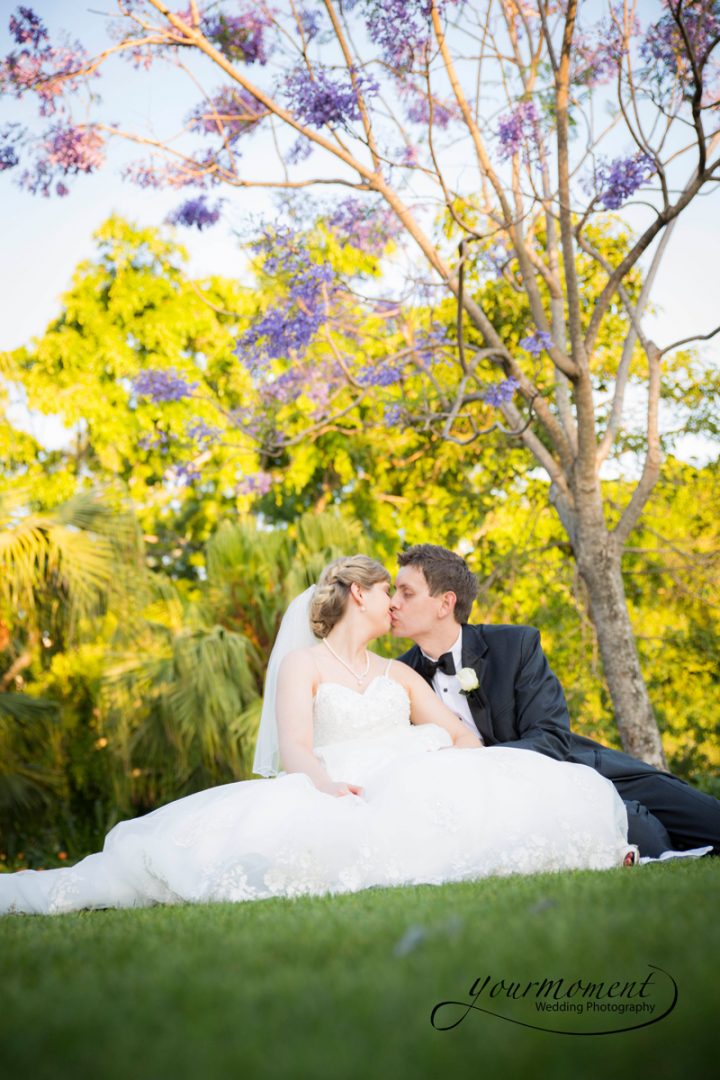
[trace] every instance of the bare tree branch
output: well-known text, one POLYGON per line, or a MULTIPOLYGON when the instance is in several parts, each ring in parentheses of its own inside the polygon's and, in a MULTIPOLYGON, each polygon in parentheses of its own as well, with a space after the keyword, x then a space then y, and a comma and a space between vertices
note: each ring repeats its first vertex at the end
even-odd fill
POLYGON ((706 341, 711 339, 720 333, 720 325, 706 335, 697 335, 685 338, 675 342, 663 348, 658 354, 661 358, 667 353, 684 345, 697 341, 706 341))
POLYGON ((629 503, 611 534, 616 545, 621 548, 634 528, 650 496, 659 476, 662 459, 658 425, 658 415, 660 396, 660 376, 661 362, 659 353, 656 347, 652 346, 648 349, 649 376, 647 418, 647 450, 642 474, 629 503))

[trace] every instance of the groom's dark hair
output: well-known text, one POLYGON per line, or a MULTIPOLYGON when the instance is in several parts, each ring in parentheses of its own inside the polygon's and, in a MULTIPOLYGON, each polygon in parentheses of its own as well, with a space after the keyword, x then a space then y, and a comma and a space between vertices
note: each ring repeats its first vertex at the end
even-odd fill
POLYGON ((467 623, 478 589, 478 582, 461 556, 441 546, 430 544, 419 544, 409 547, 399 554, 397 560, 400 567, 414 566, 421 570, 427 581, 430 593, 433 597, 449 591, 456 594, 455 617, 458 623, 467 623))

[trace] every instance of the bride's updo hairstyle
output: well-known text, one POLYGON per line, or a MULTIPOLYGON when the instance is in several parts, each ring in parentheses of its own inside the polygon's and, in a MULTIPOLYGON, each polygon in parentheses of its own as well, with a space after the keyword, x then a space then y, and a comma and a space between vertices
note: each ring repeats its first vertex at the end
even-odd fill
POLYGON ((367 556, 359 554, 339 558, 326 566, 319 578, 310 608, 310 627, 317 638, 325 638, 343 615, 346 609, 350 592, 350 586, 354 583, 363 588, 368 588, 379 582, 390 581, 390 574, 381 563, 367 556))

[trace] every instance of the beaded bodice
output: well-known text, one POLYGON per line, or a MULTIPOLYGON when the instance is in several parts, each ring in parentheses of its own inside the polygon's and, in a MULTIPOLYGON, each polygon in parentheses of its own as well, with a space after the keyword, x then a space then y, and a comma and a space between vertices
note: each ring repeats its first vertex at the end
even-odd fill
POLYGON ((362 693, 338 683, 324 682, 318 686, 314 704, 313 746, 317 747, 337 742, 356 739, 375 739, 410 728, 410 703, 407 693, 402 685, 385 674, 373 679, 362 693))

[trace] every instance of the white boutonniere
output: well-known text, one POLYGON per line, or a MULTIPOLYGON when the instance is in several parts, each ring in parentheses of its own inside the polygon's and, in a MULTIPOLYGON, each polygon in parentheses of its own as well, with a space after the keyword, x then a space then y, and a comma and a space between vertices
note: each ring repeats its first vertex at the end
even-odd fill
POLYGON ((479 682, 477 674, 473 668, 469 667, 462 667, 456 674, 461 689, 460 691, 462 695, 467 696, 479 687, 479 682))

